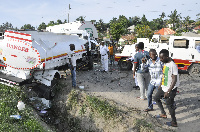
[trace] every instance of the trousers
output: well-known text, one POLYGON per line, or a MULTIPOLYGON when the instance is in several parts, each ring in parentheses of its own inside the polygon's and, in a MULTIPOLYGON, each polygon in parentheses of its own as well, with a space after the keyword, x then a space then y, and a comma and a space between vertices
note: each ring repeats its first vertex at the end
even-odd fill
POLYGON ((136 73, 137 81, 138 81, 138 85, 140 88, 140 98, 143 99, 146 97, 147 97, 147 91, 146 93, 147 89, 147 88, 149 84, 150 80, 150 76, 149 72, 147 73, 136 73))
POLYGON ((102 70, 108 71, 108 55, 107 54, 105 55, 101 55, 101 60, 102 66, 102 70))
POLYGON ((72 83, 72 87, 76 87, 76 67, 75 65, 73 71, 71 65, 70 67, 71 73, 72 83))
MULTIPOLYGON (((176 95, 177 89, 176 87, 175 89, 174 89, 169 93, 169 97, 167 98, 166 99, 166 105, 168 109, 171 116, 173 122, 176 122, 175 112, 174 99, 176 95)), ((161 100, 164 96, 164 92, 165 93, 162 89, 163 88, 159 88, 158 91, 154 97, 154 99, 156 102, 156 103, 161 111, 161 113, 166 115, 166 113, 163 107, 161 100)))

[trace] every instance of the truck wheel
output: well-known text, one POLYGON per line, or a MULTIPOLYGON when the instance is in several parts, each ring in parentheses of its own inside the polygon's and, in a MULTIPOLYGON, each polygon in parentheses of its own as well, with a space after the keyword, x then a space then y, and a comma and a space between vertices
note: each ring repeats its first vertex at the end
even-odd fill
POLYGON ((119 60, 119 66, 120 70, 129 70, 133 67, 132 66, 131 62, 123 61, 126 59, 123 59, 119 60))
POLYGON ((200 64, 193 64, 189 70, 189 74, 192 75, 194 75, 195 76, 200 74, 200 64))
POLYGON ((88 67, 88 69, 91 70, 93 69, 93 57, 91 56, 87 58, 89 58, 88 67))

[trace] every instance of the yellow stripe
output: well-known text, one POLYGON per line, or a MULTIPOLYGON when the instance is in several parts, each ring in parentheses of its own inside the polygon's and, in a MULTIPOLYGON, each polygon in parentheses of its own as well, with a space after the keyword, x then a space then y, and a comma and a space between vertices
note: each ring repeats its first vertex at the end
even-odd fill
POLYGON ((163 74, 162 81, 162 85, 164 85, 164 72, 166 68, 166 66, 164 66, 163 69, 163 74))
POLYGON ((177 64, 182 64, 187 65, 191 65, 191 64, 179 63, 174 63, 177 64))

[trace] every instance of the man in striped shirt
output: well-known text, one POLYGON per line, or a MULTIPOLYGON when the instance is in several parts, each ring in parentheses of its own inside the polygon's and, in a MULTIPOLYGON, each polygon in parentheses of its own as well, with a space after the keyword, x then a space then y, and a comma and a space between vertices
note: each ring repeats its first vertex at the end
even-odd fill
POLYGON ((150 57, 150 59, 146 61, 144 57, 142 60, 142 62, 147 64, 143 65, 144 67, 148 67, 149 69, 149 71, 151 78, 150 82, 148 86, 147 96, 148 102, 148 108, 144 110, 146 112, 151 111, 153 110, 152 97, 152 96, 154 89, 158 89, 158 87, 161 83, 162 75, 162 71, 163 63, 162 63, 157 55, 157 53, 155 49, 150 49, 149 53, 150 57))

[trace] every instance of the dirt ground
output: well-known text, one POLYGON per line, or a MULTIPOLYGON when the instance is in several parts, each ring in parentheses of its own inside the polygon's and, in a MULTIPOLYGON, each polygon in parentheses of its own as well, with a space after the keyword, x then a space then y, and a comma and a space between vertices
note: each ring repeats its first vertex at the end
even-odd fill
MULTIPOLYGON (((142 111, 147 108, 147 100, 142 101, 135 98, 139 96, 139 90, 133 88, 135 85, 134 80, 132 77, 132 71, 120 71, 116 63, 114 66, 109 66, 109 72, 100 72, 100 63, 95 63, 93 70, 77 71, 77 86, 84 86, 83 91, 91 95, 102 97, 120 104, 122 106, 135 109, 135 108, 141 110, 141 113, 151 120, 153 116, 159 114, 160 110, 158 109, 157 105, 154 105, 154 111, 146 113, 142 111)), ((179 92, 175 98, 176 104, 177 105, 176 114, 178 126, 177 128, 173 128, 169 127, 164 124, 167 121, 171 121, 170 116, 166 107, 165 108, 168 118, 166 119, 158 119, 157 122, 167 129, 172 130, 179 132, 199 132, 200 116, 200 77, 194 77, 187 74, 180 74, 180 86, 178 89, 179 92)), ((64 105, 67 99, 66 92, 59 92, 56 100, 61 102, 61 105, 64 105)), ((71 84, 69 84, 70 80, 70 76, 65 80, 60 81, 67 86, 70 87, 71 84)), ((153 96, 156 92, 155 90, 153 96)))

